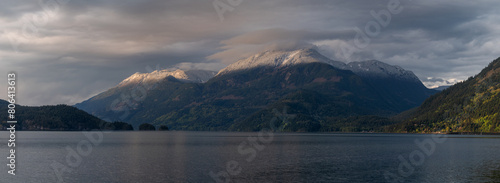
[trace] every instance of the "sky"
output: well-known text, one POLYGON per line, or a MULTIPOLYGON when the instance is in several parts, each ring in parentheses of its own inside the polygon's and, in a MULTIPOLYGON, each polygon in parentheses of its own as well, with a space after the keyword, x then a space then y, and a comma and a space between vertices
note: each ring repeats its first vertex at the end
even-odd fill
MULTIPOLYGON (((370 60, 378 60, 413 71, 427 87, 453 84, 476 74, 489 63, 500 56, 500 1, 494 0, 467 1, 463 0, 355 0, 180 0, 39 0, 22 0, 12 1, 2 0, 0 11, 0 73, 17 72, 17 103, 32 106, 64 104, 73 105, 117 85, 120 81, 137 72, 149 72, 156 69, 174 68, 218 70, 238 60, 264 50, 277 49, 294 49, 312 46, 330 59, 344 62, 370 60)), ((6 91, 7 84, 2 84, 0 91, 6 91)), ((7 91, 0 98, 7 99, 7 91)))

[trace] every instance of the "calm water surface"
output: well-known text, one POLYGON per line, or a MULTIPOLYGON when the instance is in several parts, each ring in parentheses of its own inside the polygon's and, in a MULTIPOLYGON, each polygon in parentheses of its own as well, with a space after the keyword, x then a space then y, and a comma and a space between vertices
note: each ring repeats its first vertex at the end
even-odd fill
POLYGON ((0 154, 5 158, 0 158, 3 165, 0 182, 29 183, 44 182, 58 182, 58 173, 64 182, 72 183, 89 182, 121 183, 134 182, 157 183, 170 182, 215 182, 215 180, 237 182, 390 182, 395 180, 403 182, 500 182, 500 136, 446 136, 443 143, 434 142, 431 135, 381 134, 324 134, 290 133, 260 134, 254 133, 206 132, 109 132, 102 134, 102 141, 92 141, 81 132, 17 132, 17 159, 16 176, 8 175, 7 158, 8 153, 7 142, 8 133, 3 130, 0 134, 0 154), (414 143, 417 141, 432 142, 425 145, 423 149, 414 143))

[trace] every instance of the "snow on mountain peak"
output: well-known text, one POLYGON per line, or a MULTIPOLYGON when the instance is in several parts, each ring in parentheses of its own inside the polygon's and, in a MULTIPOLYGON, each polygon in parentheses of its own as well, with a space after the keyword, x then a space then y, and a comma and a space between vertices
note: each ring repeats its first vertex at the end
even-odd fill
POLYGON ((178 69, 174 70, 175 69, 166 69, 164 70, 156 70, 150 73, 141 73, 137 72, 124 80, 118 84, 118 87, 132 84, 136 84, 148 82, 157 82, 162 80, 170 76, 171 76, 181 81, 188 82, 205 82, 214 76, 216 72, 212 71, 200 70, 190 70, 186 71, 178 69))
POLYGON ((417 82, 421 81, 416 77, 412 71, 405 70, 399 66, 390 65, 376 60, 363 61, 359 62, 351 62, 347 64, 338 61, 334 61, 322 55, 313 49, 300 49, 293 51, 266 51, 244 59, 242 59, 228 66, 220 71, 217 75, 219 75, 231 72, 259 67, 274 67, 278 68, 297 64, 319 62, 327 63, 337 68, 351 71, 358 75, 366 77, 390 77, 417 82))
POLYGON ((301 50, 289 51, 268 51, 261 53, 255 55, 238 61, 228 66, 220 71, 217 75, 219 75, 235 71, 249 69, 259 67, 282 67, 304 63, 323 62, 329 63, 331 60, 318 53, 316 50, 310 49, 299 49, 301 50))
POLYGON ((391 77, 408 80, 417 82, 421 82, 415 75, 412 71, 406 70, 399 66, 395 65, 390 65, 386 63, 380 61, 374 60, 368 60, 370 61, 355 62, 351 62, 346 64, 345 68, 340 68, 343 69, 350 70, 357 74, 362 76, 373 77, 391 77))

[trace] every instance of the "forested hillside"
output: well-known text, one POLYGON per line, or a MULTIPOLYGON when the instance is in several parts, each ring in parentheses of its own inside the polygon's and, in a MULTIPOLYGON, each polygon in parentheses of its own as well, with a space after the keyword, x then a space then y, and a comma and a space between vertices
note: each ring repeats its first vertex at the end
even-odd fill
MULTIPOLYGON (((17 105, 16 108, 15 118, 17 121, 17 130, 55 130, 68 131, 91 130, 95 129, 106 130, 133 130, 132 126, 126 123, 120 122, 111 123, 104 121, 81 110, 71 106, 63 105, 49 106, 33 107, 21 106, 17 105)), ((1 124, 0 128, 4 129, 8 128, 8 124, 6 122, 8 118, 8 112, 0 113, 1 124)), ((0 111, 7 111, 7 102, 0 99, 0 111)))
POLYGON ((472 77, 465 81, 457 84, 429 98, 416 110, 403 117, 404 123, 392 126, 387 129, 388 131, 407 132, 500 132, 500 57, 492 62, 476 76, 472 77))

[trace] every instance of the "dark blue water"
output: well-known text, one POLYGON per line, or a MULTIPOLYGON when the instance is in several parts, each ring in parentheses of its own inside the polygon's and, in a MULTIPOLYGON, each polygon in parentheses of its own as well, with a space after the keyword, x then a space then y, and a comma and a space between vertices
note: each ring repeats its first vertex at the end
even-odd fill
POLYGON ((99 132, 86 136, 81 132, 17 132, 16 177, 8 174, 7 158, 8 154, 7 141, 8 133, 0 132, 0 141, 1 163, 0 182, 30 183, 35 182, 117 182, 162 182, 227 182, 415 182, 500 182, 500 136, 448 136, 434 140, 431 135, 375 134, 354 134, 260 133, 198 132, 113 132, 103 133, 99 132), (427 142, 421 148, 414 141, 427 142))

